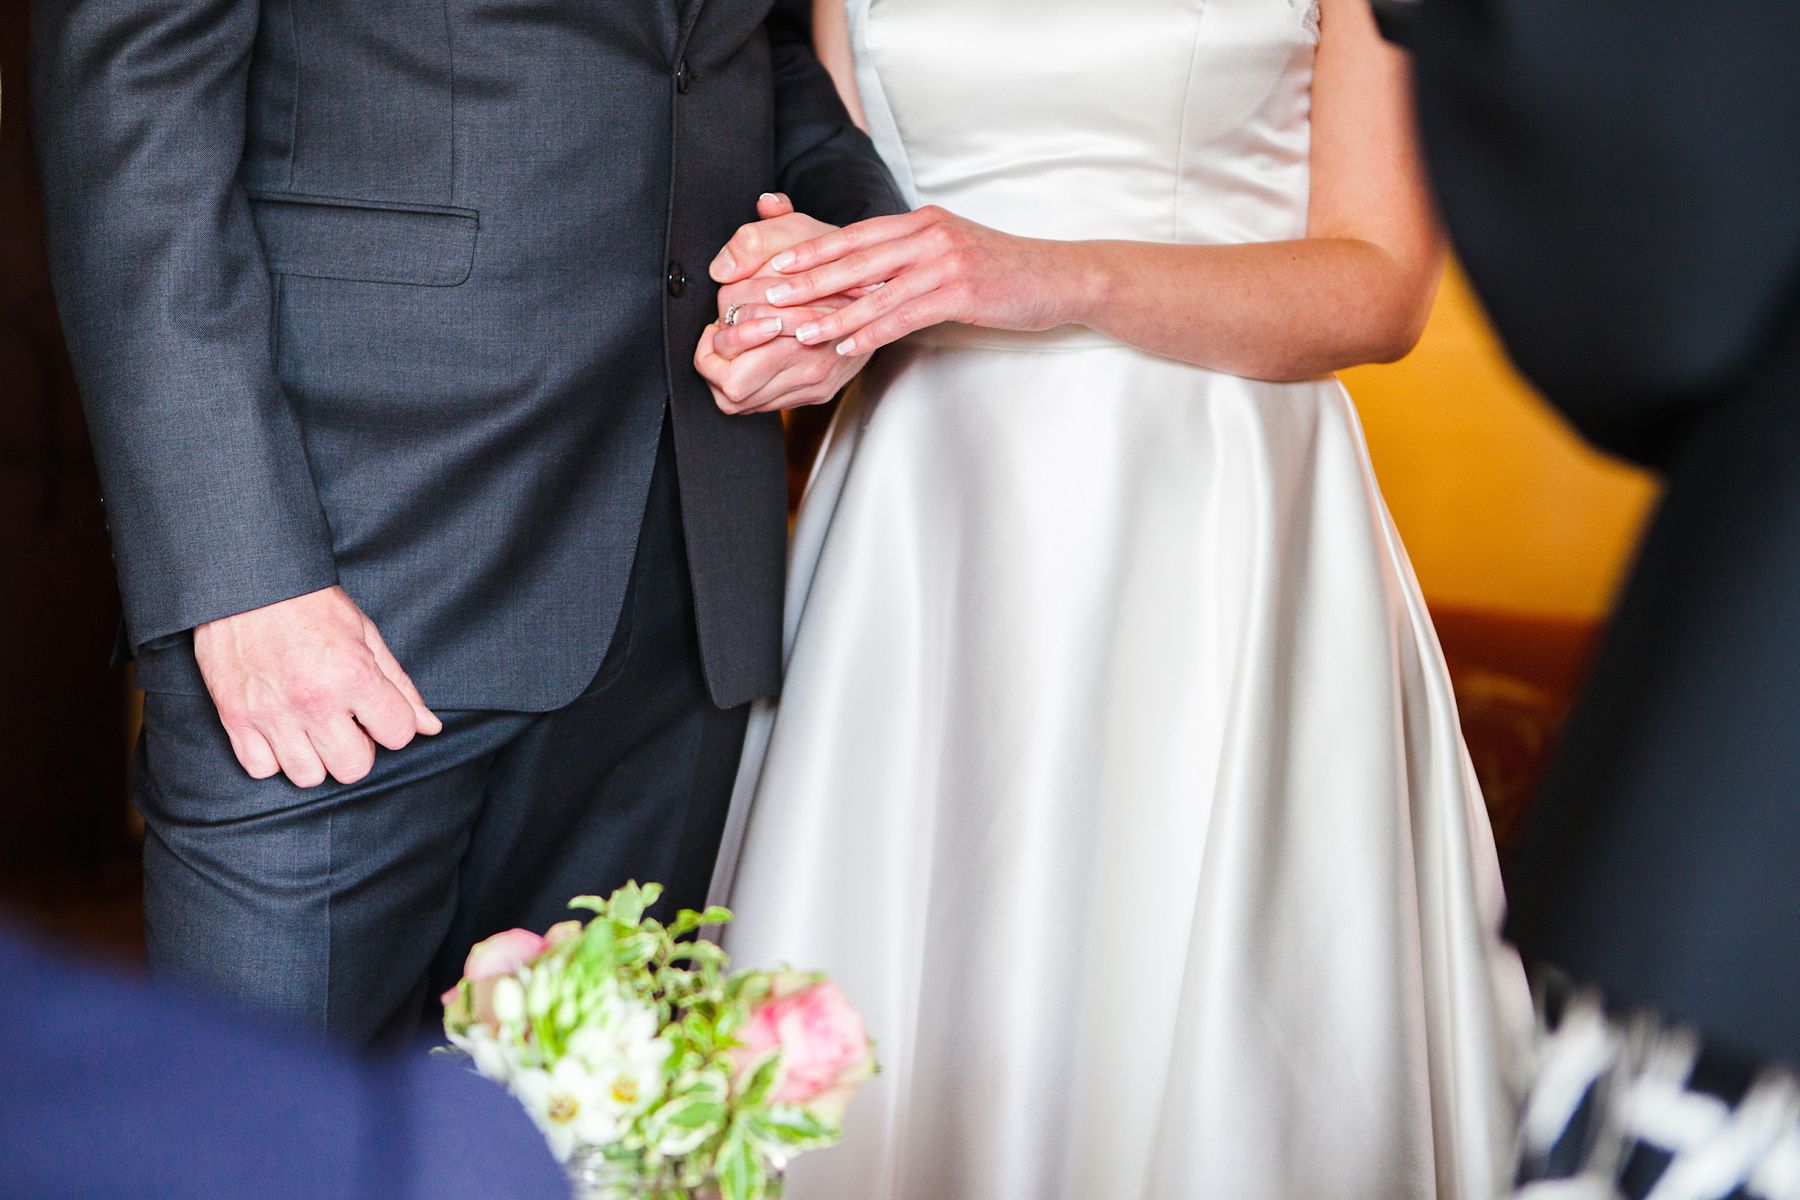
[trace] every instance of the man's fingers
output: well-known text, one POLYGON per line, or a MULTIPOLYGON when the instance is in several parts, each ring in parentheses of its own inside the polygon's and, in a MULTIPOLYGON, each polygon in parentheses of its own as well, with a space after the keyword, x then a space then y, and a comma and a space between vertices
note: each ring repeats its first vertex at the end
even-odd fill
POLYGON ((444 724, 428 707, 407 673, 389 649, 372 621, 364 620, 364 641, 381 673, 413 710, 416 732, 430 736, 441 732, 444 724))
POLYGON ((308 738, 325 770, 338 782, 346 785, 353 784, 365 778, 373 767, 376 753, 375 744, 365 731, 346 712, 308 730, 308 738))
POLYGON ((267 779, 280 772, 281 766, 268 740, 256 729, 249 727, 237 727, 226 725, 225 729, 237 760, 250 777, 257 780, 267 779))
POLYGON ((294 785, 301 788, 313 788, 323 783, 327 777, 326 768, 305 732, 295 724, 267 731, 265 735, 279 763, 281 770, 294 785))
POLYGON ((740 281, 763 272, 770 258, 788 250, 795 245, 829 232, 833 227, 806 214, 793 211, 783 200, 781 213, 740 227, 710 266, 709 271, 714 280, 722 284, 740 281))
POLYGON ((402 693, 384 673, 350 701, 350 714, 374 742, 389 750, 403 749, 419 734, 417 710, 407 696, 402 693))
POLYGON ((709 266, 709 274, 714 281, 722 284, 735 282, 759 272, 773 255, 809 238, 817 236, 830 227, 791 209, 779 215, 743 225, 736 231, 709 266))

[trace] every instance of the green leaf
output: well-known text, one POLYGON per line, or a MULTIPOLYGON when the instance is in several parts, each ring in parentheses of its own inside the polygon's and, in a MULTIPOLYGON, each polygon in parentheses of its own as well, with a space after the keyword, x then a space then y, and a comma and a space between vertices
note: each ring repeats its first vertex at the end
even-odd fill
POLYGON ((764 1104, 780 1078, 781 1056, 780 1049, 768 1052, 757 1064, 740 1093, 739 1101, 742 1108, 753 1108, 764 1104))
POLYGON ((842 1138, 841 1128, 798 1107, 783 1105, 746 1117, 746 1131, 767 1156, 791 1157, 797 1152, 821 1148, 835 1144, 842 1138))
POLYGON ((721 1147, 716 1162, 715 1170, 722 1200, 762 1200, 766 1187, 766 1173, 763 1159, 744 1134, 741 1126, 734 1125, 721 1147))

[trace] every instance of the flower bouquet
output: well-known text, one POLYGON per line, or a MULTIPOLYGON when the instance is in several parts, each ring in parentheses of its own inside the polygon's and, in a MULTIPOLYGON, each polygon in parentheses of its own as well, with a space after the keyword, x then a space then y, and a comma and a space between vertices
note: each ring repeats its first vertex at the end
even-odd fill
POLYGON ((861 1018, 836 986, 820 974, 728 970, 728 958, 716 944, 684 937, 731 920, 728 910, 682 911, 668 927, 645 916, 661 887, 631 884, 606 899, 580 896, 569 905, 595 915, 558 924, 542 936, 517 928, 491 937, 470 951, 462 980, 443 995, 446 1035, 480 1073, 507 1086, 539 1125, 583 1200, 677 1200, 717 1196, 722 1200, 766 1200, 781 1193, 781 1172, 792 1155, 836 1143, 848 1100, 877 1067, 861 1018))

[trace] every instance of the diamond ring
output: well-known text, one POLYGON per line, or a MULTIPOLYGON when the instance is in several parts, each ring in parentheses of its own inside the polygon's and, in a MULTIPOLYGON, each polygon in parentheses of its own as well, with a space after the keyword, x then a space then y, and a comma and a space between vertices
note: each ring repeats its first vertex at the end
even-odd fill
POLYGON ((723 325, 727 327, 734 327, 738 323, 740 311, 745 307, 744 303, 733 303, 727 307, 722 320, 723 325))

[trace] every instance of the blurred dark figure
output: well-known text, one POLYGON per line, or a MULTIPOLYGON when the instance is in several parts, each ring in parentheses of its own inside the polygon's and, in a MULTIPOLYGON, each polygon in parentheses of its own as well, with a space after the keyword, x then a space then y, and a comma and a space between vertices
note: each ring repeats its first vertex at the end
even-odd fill
POLYGON ((1546 1079, 1527 1114, 1527 1178, 1588 1171, 1640 1196, 1660 1178, 1679 1196, 1800 1196, 1800 1089, 1772 1064, 1800 1064, 1800 67, 1800 6, 1784 0, 1390 0, 1377 8, 1414 51, 1422 126, 1435 182, 1456 245, 1515 361, 1592 442, 1662 473, 1667 489, 1585 696, 1572 720, 1516 878, 1509 933, 1529 956, 1605 993, 1605 1009, 1578 995, 1548 1049, 1546 1079), (1625 1113, 1659 1103, 1675 1114, 1654 1136, 1625 1113))
MULTIPOLYGON (((128 703, 125 674, 106 660, 120 615, 97 478, 51 292, 42 241, 42 214, 31 142, 26 77, 26 4, 0 4, 0 74, 5 89, 0 121, 0 897, 34 906, 79 904, 93 912, 98 893, 135 895, 135 854, 127 816, 128 703)), ((128 938, 138 937, 128 916, 128 938)))
POLYGON ((0 928, 0 1193, 9 1200, 93 1197, 120 1200, 184 1197, 231 1200, 566 1200, 569 1190, 540 1136, 511 1097, 457 1060, 422 1055, 375 1065, 275 1034, 175 996, 57 959, 0 928))

